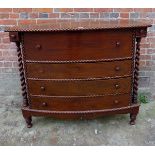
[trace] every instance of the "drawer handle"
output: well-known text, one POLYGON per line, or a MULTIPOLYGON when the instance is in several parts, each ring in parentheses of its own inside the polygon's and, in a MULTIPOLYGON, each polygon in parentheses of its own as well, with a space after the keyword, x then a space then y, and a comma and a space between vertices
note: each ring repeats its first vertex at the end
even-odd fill
POLYGON ((145 32, 142 28, 140 31, 140 33, 144 33, 145 32))
POLYGON ((13 39, 17 38, 16 37, 16 35, 12 34, 10 37, 13 39))
POLYGON ((48 103, 44 102, 42 104, 43 107, 47 106, 47 104, 48 103))
POLYGON ((120 71, 120 67, 118 66, 116 66, 115 69, 116 71, 120 71))
POLYGON ((40 87, 41 91, 45 91, 45 87, 42 86, 40 87))
POLYGON ((114 103, 117 104, 120 102, 118 100, 114 100, 114 103))
POLYGON ((43 70, 39 70, 39 73, 43 73, 44 71, 43 70))
POLYGON ((119 47, 120 46, 120 42, 118 40, 116 43, 116 47, 119 47))
POLYGON ((115 84, 115 88, 117 89, 120 88, 119 84, 115 84))
POLYGON ((41 45, 39 44, 38 44, 34 47, 39 50, 40 48, 41 50, 41 45))

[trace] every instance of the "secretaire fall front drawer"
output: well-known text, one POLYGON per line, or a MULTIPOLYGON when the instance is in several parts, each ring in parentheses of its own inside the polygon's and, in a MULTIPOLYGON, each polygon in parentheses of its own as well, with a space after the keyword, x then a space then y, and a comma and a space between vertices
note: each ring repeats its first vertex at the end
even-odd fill
POLYGON ((95 95, 109 94, 122 93, 127 93, 131 92, 131 77, 126 78, 113 79, 105 80, 99 80, 101 79, 93 80, 87 80, 89 81, 83 80, 69 80, 71 81, 65 80, 53 80, 28 80, 28 84, 29 92, 31 95, 37 95, 41 94, 41 95, 60 96, 76 96, 95 95))
POLYGON ((43 61, 64 61, 85 60, 108 59, 130 57, 132 56, 132 31, 125 30, 119 31, 105 30, 107 31, 101 31, 97 30, 99 31, 81 31, 60 32, 58 33, 56 32, 52 33, 48 32, 41 33, 43 32, 30 33, 28 32, 24 34, 24 47, 25 51, 24 55, 26 60, 43 61))
POLYGON ((60 64, 62 63, 54 64, 40 63, 42 64, 34 63, 28 63, 26 64, 27 68, 27 77, 30 78, 50 79, 67 79, 72 78, 70 79, 77 78, 84 78, 103 77, 112 77, 121 76, 130 75, 132 71, 132 61, 130 60, 125 60, 123 61, 116 61, 108 62, 88 63, 66 63, 60 64))

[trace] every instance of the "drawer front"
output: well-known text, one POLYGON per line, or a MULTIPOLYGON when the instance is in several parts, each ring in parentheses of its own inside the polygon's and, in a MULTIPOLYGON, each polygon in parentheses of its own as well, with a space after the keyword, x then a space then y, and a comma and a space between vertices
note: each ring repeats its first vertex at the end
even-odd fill
POLYGON ((30 101, 31 103, 31 107, 29 108, 43 110, 63 111, 70 111, 95 110, 110 109, 124 107, 129 106, 131 102, 131 96, 128 94, 124 94, 122 95, 109 96, 95 97, 81 98, 77 97, 73 98, 57 98, 43 97, 45 98, 39 97, 31 97, 30 101))
POLYGON ((33 33, 25 32, 24 35, 24 39, 25 57, 27 60, 42 61, 58 61, 81 60, 86 60, 107 59, 116 58, 131 57, 132 53, 132 33, 131 31, 123 30, 117 31, 108 30, 104 31, 95 31, 67 32, 37 32, 33 33))
POLYGON ((36 81, 32 80, 28 80, 29 89, 29 93, 32 95, 37 95, 41 94, 41 95, 60 96, 76 96, 95 95, 109 94, 122 93, 126 93, 130 92, 131 88, 131 77, 127 77, 129 78, 125 78, 106 80, 97 80, 79 81, 60 81, 42 80, 38 80, 36 81))
POLYGON ((78 63, 66 64, 45 64, 29 63, 25 64, 27 65, 27 76, 31 78, 50 79, 61 79, 78 78, 82 78, 101 77, 112 77, 117 76, 130 75, 131 73, 132 60, 125 60, 123 61, 104 62, 92 63, 78 63))

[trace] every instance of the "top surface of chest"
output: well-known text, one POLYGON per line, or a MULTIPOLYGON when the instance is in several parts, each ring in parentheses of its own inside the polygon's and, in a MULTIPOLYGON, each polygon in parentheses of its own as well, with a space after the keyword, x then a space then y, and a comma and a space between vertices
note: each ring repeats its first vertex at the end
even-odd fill
POLYGON ((5 31, 14 32, 26 32, 43 31, 74 31, 92 30, 105 29, 128 28, 142 28, 151 26, 151 24, 150 23, 139 20, 95 20, 92 19, 88 20, 80 20, 76 21, 72 20, 67 20, 62 22, 62 20, 59 20, 51 22, 50 21, 45 24, 30 24, 14 26, 5 27, 5 31))

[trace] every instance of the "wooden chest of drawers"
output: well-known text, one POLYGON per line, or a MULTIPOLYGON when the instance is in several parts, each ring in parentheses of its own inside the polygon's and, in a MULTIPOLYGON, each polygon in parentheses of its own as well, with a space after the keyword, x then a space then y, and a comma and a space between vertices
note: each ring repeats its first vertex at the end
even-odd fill
POLYGON ((139 110, 139 105, 137 101, 139 60, 140 46, 141 38, 146 36, 148 25, 150 24, 132 21, 81 21, 77 22, 69 21, 64 23, 60 22, 43 25, 29 25, 14 27, 6 27, 5 31, 10 32, 10 39, 12 42, 16 42, 18 55, 19 67, 23 96, 23 104, 22 111, 28 127, 32 127, 31 118, 33 116, 51 116, 56 118, 73 119, 85 119, 93 118, 109 114, 119 114, 130 113, 130 124, 135 124, 136 116, 139 110))

